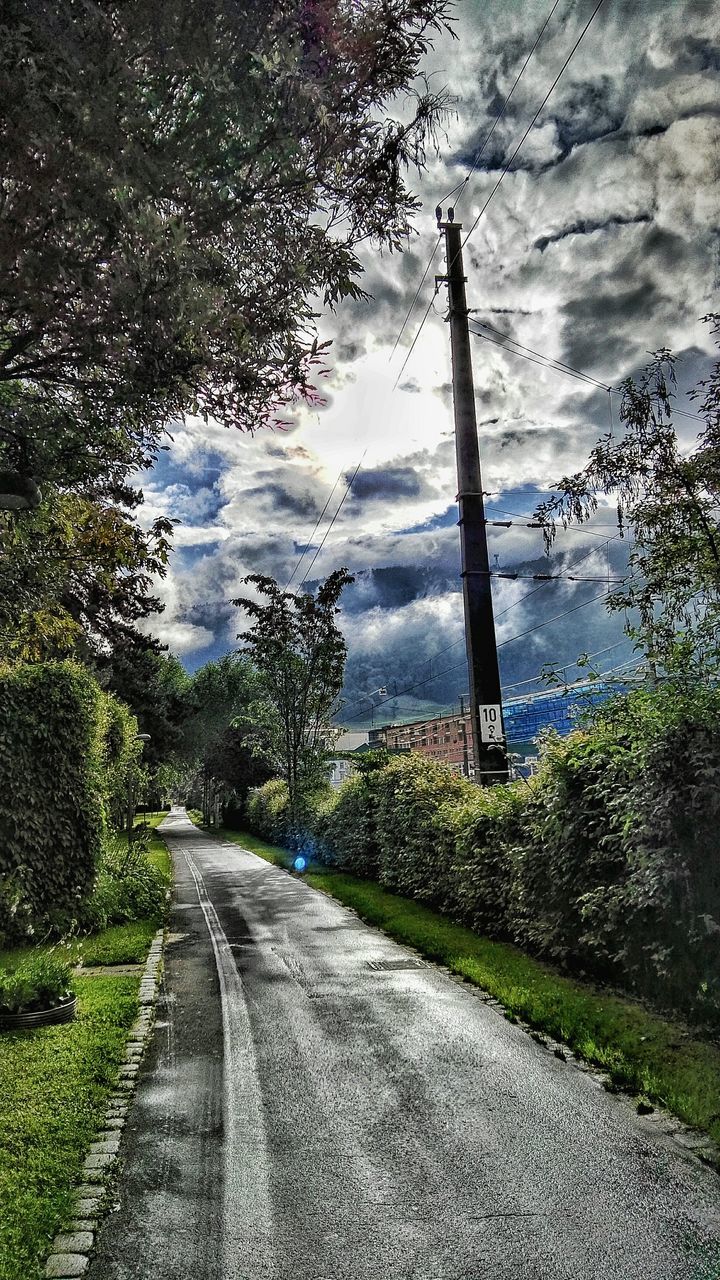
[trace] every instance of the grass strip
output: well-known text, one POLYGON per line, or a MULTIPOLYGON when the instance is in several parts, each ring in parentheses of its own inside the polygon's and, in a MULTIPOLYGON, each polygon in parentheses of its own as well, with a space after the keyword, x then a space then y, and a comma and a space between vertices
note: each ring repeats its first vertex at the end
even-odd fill
MULTIPOLYGON (((302 878, 313 887, 327 893, 354 909, 362 919, 492 994, 511 1016, 568 1045, 581 1058, 606 1070, 612 1086, 662 1105, 685 1122, 720 1142, 720 1047, 692 1036, 686 1027, 661 1017, 636 1002, 566 976, 508 944, 491 941, 412 900, 390 893, 375 883, 312 864, 302 878)), ((249 834, 221 828, 217 835, 237 843, 275 865, 290 868, 292 855, 249 834)))
POLYGON ((39 1280, 55 1233, 70 1219, 73 1190, 79 1179, 87 1148, 102 1122, 106 1100, 116 1081, 118 1066, 123 1059, 128 1029, 137 1013, 139 980, 134 978, 78 978, 79 1012, 74 1023, 22 1032, 0 1033, 0 1280, 39 1280))

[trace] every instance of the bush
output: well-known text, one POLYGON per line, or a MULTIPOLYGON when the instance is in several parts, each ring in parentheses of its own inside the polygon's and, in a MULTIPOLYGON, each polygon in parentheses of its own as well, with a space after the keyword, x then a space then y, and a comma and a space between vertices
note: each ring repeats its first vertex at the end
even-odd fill
POLYGON ((454 850, 449 873, 448 906, 454 918, 469 927, 492 938, 507 940, 515 936, 516 902, 520 887, 517 872, 517 862, 527 835, 527 816, 530 791, 525 783, 519 782, 506 787, 500 786, 489 789, 478 789, 458 807, 447 806, 444 818, 454 835, 454 850))
POLYGON ((55 1007, 63 997, 71 994, 70 962, 50 952, 26 959, 10 972, 0 973, 0 1015, 37 1011, 55 1007))
POLYGON ((268 842, 280 844, 289 844, 291 832, 289 814, 289 798, 287 784, 283 780, 273 779, 258 788, 250 790, 247 802, 247 818, 251 831, 268 842))
POLYGON ((166 879, 160 870, 149 862, 147 856, 147 834, 128 842, 126 835, 106 836, 102 853, 97 880, 92 893, 82 907, 77 920, 77 929, 82 932, 93 932, 118 924, 149 918, 160 919, 164 913, 167 887, 166 879))
POLYGON ((454 834, 449 817, 449 808, 471 799, 476 794, 474 786, 447 767, 419 754, 409 754, 392 758, 378 774, 373 786, 379 859, 379 881, 384 887, 443 909, 449 906, 451 872, 454 850, 454 834))
POLYGON ((103 829, 103 694, 88 672, 70 662, 0 667, 0 932, 13 941, 62 929, 76 913, 94 880, 103 829))

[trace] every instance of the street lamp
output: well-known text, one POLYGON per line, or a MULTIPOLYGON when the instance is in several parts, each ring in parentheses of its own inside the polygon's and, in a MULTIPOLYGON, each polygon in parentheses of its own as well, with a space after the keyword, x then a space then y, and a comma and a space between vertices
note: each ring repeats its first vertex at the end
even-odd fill
MULTIPOLYGON (((128 824, 127 828, 128 840, 130 844, 134 823, 134 813, 135 807, 133 793, 133 779, 131 773, 128 780, 128 824)), ((134 740, 143 744, 151 740, 151 735, 144 733, 139 733, 135 735, 134 740)))

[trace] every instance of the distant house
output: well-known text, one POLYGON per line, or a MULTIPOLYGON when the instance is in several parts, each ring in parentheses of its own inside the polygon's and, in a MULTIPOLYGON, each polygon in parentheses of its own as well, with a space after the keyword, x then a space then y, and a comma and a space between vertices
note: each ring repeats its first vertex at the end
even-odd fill
MULTIPOLYGON (((330 785, 335 788, 340 786, 349 777, 354 773, 356 767, 353 761, 344 755, 332 756, 328 761, 330 785)), ((334 746, 334 751, 338 752, 347 753, 366 750, 368 746, 368 731, 362 732, 344 732, 334 746)))

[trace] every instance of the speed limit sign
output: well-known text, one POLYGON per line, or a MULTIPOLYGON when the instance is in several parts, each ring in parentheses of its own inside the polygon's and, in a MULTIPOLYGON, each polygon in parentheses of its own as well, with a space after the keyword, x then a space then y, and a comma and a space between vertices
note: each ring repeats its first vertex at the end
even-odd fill
POLYGON ((490 744, 502 742, 504 738, 502 724, 501 708, 500 704, 479 704, 480 733, 482 742, 490 744))

